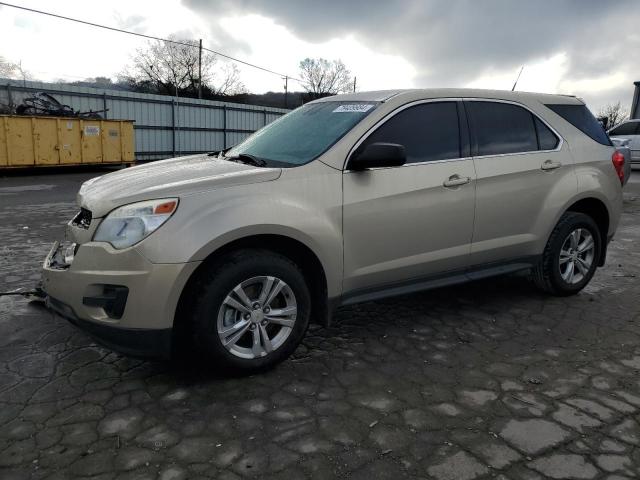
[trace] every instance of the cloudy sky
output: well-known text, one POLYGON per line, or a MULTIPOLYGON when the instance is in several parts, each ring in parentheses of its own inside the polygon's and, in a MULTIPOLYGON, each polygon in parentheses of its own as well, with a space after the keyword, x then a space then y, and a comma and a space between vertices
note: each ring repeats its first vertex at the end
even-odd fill
MULTIPOLYGON (((583 97, 594 111, 609 102, 621 101, 628 107, 631 102, 634 81, 640 80, 640 2, 636 0, 267 0, 112 0, 108 2, 88 2, 84 0, 13 0, 16 4, 161 37, 173 34, 186 38, 202 39, 206 46, 292 76, 298 76, 298 62, 305 57, 341 58, 357 78, 360 90, 406 87, 470 87, 510 89, 521 66, 525 66, 517 89, 553 93, 569 93, 583 97)), ((65 79, 74 80, 97 76, 115 77, 129 61, 136 48, 144 47, 146 40, 0 6, 0 56, 19 62, 36 78, 44 80, 65 79)), ((283 82, 279 77, 245 67, 240 67, 244 84, 253 92, 283 89, 283 82)))

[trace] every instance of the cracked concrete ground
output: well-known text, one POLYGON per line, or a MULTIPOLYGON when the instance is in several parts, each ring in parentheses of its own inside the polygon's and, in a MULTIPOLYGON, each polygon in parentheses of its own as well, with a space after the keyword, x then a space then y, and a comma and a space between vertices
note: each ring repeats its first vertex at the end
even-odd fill
MULTIPOLYGON (((17 295, 0 295, 0 479, 46 478, 141 479, 335 478, 374 479, 429 478, 440 480, 570 478, 624 479, 640 476, 640 181, 637 171, 625 195, 624 215, 606 265, 582 293, 570 298, 554 298, 537 293, 522 276, 511 276, 341 309, 331 329, 312 328, 294 357, 269 373, 246 378, 230 378, 193 369, 126 358, 94 344, 89 337, 29 300, 17 295)), ((0 180, 0 292, 31 289, 38 277, 39 266, 51 243, 62 235, 64 222, 77 210, 71 201, 80 181, 94 175, 68 174, 0 180), (31 188, 19 194, 22 183, 31 188)))

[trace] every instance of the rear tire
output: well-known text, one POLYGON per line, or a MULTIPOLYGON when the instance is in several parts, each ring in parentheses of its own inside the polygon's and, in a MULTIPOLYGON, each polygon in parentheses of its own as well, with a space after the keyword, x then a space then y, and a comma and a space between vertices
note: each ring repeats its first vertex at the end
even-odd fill
POLYGON ((209 266, 196 283, 190 296, 189 320, 193 343, 201 357, 215 368, 222 368, 242 372, 252 372, 271 368, 291 355, 303 338, 309 323, 311 304, 309 291, 302 272, 298 266, 288 258, 267 250, 250 249, 233 252, 209 266))
POLYGON ((567 296, 576 294, 586 286, 594 275, 602 249, 602 242, 599 229, 594 220, 585 214, 574 212, 566 212, 560 219, 550 236, 539 264, 532 271, 532 278, 537 287, 546 292, 558 296, 567 296))

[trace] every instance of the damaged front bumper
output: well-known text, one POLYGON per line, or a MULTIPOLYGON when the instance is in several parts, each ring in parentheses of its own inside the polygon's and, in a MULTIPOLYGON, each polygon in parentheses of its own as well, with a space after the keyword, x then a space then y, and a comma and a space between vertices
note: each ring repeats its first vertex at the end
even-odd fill
POLYGON ((170 356, 174 318, 180 295, 189 277, 197 267, 199 262, 176 264, 156 264, 149 261, 134 248, 119 250, 104 242, 89 242, 81 245, 71 242, 56 242, 45 259, 42 270, 42 286, 47 307, 96 338, 99 343, 128 355, 166 358, 170 356))

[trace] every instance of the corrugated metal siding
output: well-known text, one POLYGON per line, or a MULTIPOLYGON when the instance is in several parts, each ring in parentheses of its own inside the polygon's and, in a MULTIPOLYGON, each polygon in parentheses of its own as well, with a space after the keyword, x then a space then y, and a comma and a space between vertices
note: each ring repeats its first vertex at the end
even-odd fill
POLYGON ((177 155, 218 150, 237 144, 250 134, 289 111, 285 109, 185 98, 179 98, 114 90, 109 90, 50 83, 0 80, 0 104, 20 104, 24 98, 38 92, 50 93, 59 101, 81 111, 109 109, 104 118, 134 120, 136 160, 152 160, 172 157, 177 155))

